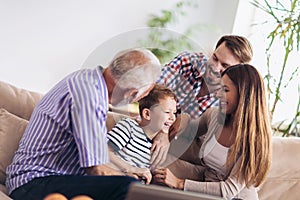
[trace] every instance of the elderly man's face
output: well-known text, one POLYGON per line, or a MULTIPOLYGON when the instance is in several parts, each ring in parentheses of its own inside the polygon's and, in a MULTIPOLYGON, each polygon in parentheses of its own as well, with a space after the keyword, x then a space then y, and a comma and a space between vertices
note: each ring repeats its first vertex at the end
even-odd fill
POLYGON ((149 84, 141 87, 139 88, 134 88, 134 87, 127 89, 122 88, 118 86, 118 84, 115 86, 112 94, 110 98, 110 103, 114 106, 116 107, 123 106, 130 103, 135 102, 147 95, 154 86, 154 82, 153 84, 149 84))

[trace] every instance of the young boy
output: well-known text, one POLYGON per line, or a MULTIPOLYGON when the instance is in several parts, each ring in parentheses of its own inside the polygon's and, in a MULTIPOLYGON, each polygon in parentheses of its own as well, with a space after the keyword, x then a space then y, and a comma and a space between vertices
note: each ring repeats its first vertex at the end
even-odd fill
POLYGON ((130 118, 126 118, 118 122, 112 130, 108 132, 108 140, 111 162, 107 165, 139 179, 144 179, 147 185, 150 183, 152 176, 150 170, 150 163, 149 163, 151 156, 150 150, 152 145, 152 140, 156 135, 157 133, 161 131, 167 134, 171 125, 172 125, 176 118, 176 98, 174 93, 166 87, 161 85, 155 85, 155 87, 151 90, 147 96, 139 100, 139 111, 141 119, 140 121, 130 118))

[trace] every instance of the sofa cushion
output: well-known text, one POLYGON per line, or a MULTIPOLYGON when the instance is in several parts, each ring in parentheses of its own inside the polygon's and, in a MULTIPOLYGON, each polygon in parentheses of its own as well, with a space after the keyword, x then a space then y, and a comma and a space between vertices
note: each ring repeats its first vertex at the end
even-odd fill
POLYGON ((6 109, 1 108, 0 111, 0 184, 5 184, 6 174, 6 168, 12 161, 14 154, 18 147, 19 141, 27 125, 28 121, 12 114, 5 110, 6 109))
POLYGON ((4 108, 5 109, 11 113, 25 119, 29 120, 30 117, 33 110, 35 106, 42 97, 42 94, 35 92, 30 91, 23 89, 21 89, 7 83, 0 81, 0 95, 1 93, 0 102, 0 108, 4 108))
MULTIPOLYGON (((0 198, 1 200, 13 200, 8 196, 5 191, 4 192, 1 190, 2 188, 1 188, 2 187, 0 184, 1 187, 0 187, 0 198)), ((6 189, 5 189, 6 190, 6 189)))
POLYGON ((300 177, 300 169, 299 165, 300 157, 299 151, 300 143, 300 138, 294 137, 292 138, 274 137, 272 139, 273 150, 272 161, 270 169, 268 176, 266 180, 262 185, 259 191, 259 195, 260 199, 264 200, 283 199, 299 199, 300 177))
POLYGON ((7 190, 5 186, 6 185, 0 184, 0 199, 2 200, 1 196, 2 197, 1 195, 5 196, 6 194, 7 196, 7 190))

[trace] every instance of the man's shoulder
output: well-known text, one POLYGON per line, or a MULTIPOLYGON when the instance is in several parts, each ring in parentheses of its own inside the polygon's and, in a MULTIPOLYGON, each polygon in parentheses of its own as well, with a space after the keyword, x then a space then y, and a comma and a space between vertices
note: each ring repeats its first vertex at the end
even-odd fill
POLYGON ((103 92, 97 93, 90 93, 96 95, 106 91, 106 84, 102 76, 102 75, 101 71, 97 68, 89 68, 85 69, 80 69, 73 72, 66 76, 61 82, 65 82, 71 92, 82 91, 87 91, 95 89, 103 92))
POLYGON ((197 58, 196 59, 206 60, 206 57, 204 53, 203 52, 189 51, 184 51, 182 52, 175 57, 180 58, 193 59, 197 58))
POLYGON ((101 71, 99 70, 101 69, 95 68, 81 68, 83 69, 78 69, 72 72, 68 75, 65 78, 65 79, 70 80, 80 80, 89 81, 93 81, 94 78, 93 78, 97 72, 102 75, 101 71), (90 78, 87 78, 88 77, 90 78))
POLYGON ((188 66, 192 66, 196 67, 197 65, 197 68, 207 61, 207 59, 205 55, 201 52, 196 52, 184 51, 179 54, 172 60, 167 64, 165 65, 174 68, 180 68, 188 66))
POLYGON ((204 63, 208 62, 207 61, 206 57, 203 53, 199 52, 195 52, 183 51, 183 52, 179 54, 172 60, 164 66, 163 71, 167 74, 172 71, 176 71, 181 74, 184 74, 188 75, 194 71, 195 71, 199 72, 198 73, 194 75, 199 76, 199 74, 203 73, 202 71, 204 68, 204 63))

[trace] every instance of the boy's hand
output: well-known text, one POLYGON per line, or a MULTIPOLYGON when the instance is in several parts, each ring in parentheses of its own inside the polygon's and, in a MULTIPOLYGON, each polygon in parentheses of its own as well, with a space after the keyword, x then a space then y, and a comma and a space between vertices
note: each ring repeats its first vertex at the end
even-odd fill
POLYGON ((131 176, 142 181, 145 181, 145 184, 150 184, 150 183, 152 179, 152 175, 149 169, 147 168, 143 168, 134 167, 130 168, 128 172, 125 172, 126 175, 131 176))

